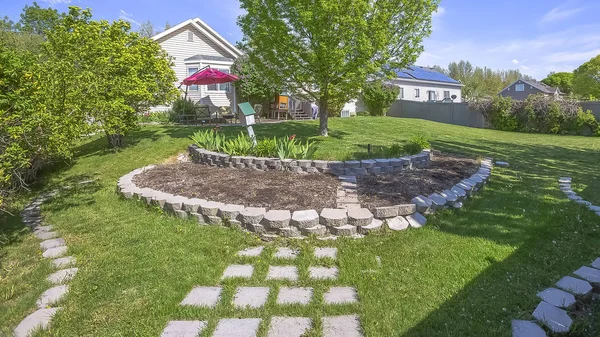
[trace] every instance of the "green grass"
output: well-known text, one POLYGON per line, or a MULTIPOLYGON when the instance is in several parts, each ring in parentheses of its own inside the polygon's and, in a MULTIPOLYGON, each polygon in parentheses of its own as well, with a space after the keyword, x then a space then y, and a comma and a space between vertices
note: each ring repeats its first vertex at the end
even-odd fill
MULTIPOLYGON (((266 323, 272 315, 300 315, 312 318, 319 332, 321 316, 358 313, 366 336, 510 336, 510 319, 528 319, 538 302, 535 295, 572 271, 600 256, 600 218, 586 209, 568 201, 558 189, 557 177, 567 175, 573 177, 574 184, 581 196, 599 205, 600 171, 600 138, 524 134, 467 128, 419 120, 366 117, 330 120, 330 138, 316 137, 318 125, 314 122, 297 122, 256 126, 255 131, 261 137, 296 135, 301 139, 312 138, 320 144, 316 156, 323 159, 347 159, 364 155, 367 144, 386 146, 405 142, 415 135, 425 135, 436 149, 508 161, 512 165, 506 169, 496 168, 487 187, 460 210, 442 212, 430 217, 426 228, 371 236, 359 240, 274 242, 266 245, 270 253, 279 245, 286 244, 300 247, 304 253, 297 262, 301 276, 299 284, 315 286, 315 299, 332 284, 351 285, 358 289, 361 303, 350 306, 321 306, 319 300, 308 307, 279 308, 274 303, 278 283, 264 282, 268 264, 283 264, 264 255, 257 264, 253 280, 220 282, 220 277, 227 264, 248 261, 233 256, 238 250, 258 244, 257 238, 243 232, 217 227, 201 227, 191 222, 168 217, 137 202, 119 199, 114 191, 117 179, 129 171, 151 163, 157 163, 186 150, 193 128, 147 126, 128 137, 129 146, 118 152, 105 150, 105 139, 94 137, 82 143, 76 150, 76 162, 47 173, 43 182, 35 191, 48 190, 65 185, 76 186, 42 207, 45 220, 54 225, 66 240, 80 270, 51 327, 39 336, 158 336, 170 319, 203 319, 213 328, 219 317, 262 317, 261 336, 266 335, 266 323), (308 253, 314 246, 334 246, 339 248, 340 278, 336 281, 316 285, 307 281, 307 267, 316 263, 308 253), (226 289, 225 301, 215 310, 182 308, 178 304, 194 285, 213 285, 222 283, 226 289), (235 310, 228 301, 236 286, 241 285, 273 285, 267 306, 262 310, 235 310), (94 184, 78 185, 74 182, 91 178, 97 179, 94 184)), ((37 240, 20 223, 18 217, 4 215, 0 227, 0 335, 9 333, 26 315, 34 310, 37 297, 49 286, 44 279, 51 271, 49 263, 41 258, 37 240)), ((225 128, 225 132, 237 134, 242 128, 225 128)))

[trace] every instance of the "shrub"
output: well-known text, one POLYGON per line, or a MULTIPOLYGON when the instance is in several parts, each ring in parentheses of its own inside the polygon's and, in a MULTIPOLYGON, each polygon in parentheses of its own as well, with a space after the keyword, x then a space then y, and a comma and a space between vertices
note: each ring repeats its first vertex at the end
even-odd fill
POLYGON ((278 157, 282 160, 287 158, 294 159, 311 159, 316 151, 316 147, 314 142, 307 141, 304 145, 296 139, 296 135, 289 136, 291 137, 282 138, 277 141, 277 153, 278 157))
POLYGON ((395 144, 393 145, 387 149, 386 148, 385 154, 386 158, 395 158, 400 157, 403 153, 404 150, 402 146, 398 144, 395 144))
POLYGON ((371 116, 383 116, 397 99, 401 89, 397 86, 389 84, 385 84, 380 81, 373 81, 375 82, 370 82, 365 85, 362 92, 362 98, 371 116))
POLYGON ((425 149, 430 148, 430 144, 428 140, 423 136, 415 136, 410 139, 408 143, 405 144, 403 148, 405 153, 407 153, 411 155, 417 154, 424 150, 425 149))
POLYGON ((194 102, 190 99, 185 99, 181 97, 178 97, 173 103, 172 110, 176 115, 180 115, 193 114, 195 113, 195 107, 194 102))
POLYGON ((356 115, 359 116, 370 116, 370 113, 367 111, 359 111, 361 112, 357 112, 356 115))
POLYGON ((223 142, 222 149, 223 152, 232 156, 245 156, 249 155, 252 151, 254 146, 252 138, 243 132, 240 132, 236 138, 231 139, 227 139, 223 142))
POLYGON ((225 136, 218 131, 219 130, 214 129, 209 130, 201 131, 196 132, 190 137, 196 145, 207 150, 212 151, 218 151, 216 152, 222 151, 225 140, 225 136))
POLYGON ((259 141, 254 149, 254 155, 258 157, 264 157, 271 158, 279 156, 278 155, 277 140, 275 137, 271 139, 263 139, 259 141))

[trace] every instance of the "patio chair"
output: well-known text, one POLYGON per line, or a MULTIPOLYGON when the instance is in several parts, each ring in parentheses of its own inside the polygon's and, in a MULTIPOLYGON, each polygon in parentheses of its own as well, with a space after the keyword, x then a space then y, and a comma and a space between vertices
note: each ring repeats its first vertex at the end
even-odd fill
POLYGON ((203 124, 211 121, 211 115, 209 107, 207 104, 203 104, 197 103, 196 102, 195 107, 196 122, 201 122, 199 123, 203 124))
POLYGON ((226 121, 231 120, 232 122, 236 120, 237 118, 237 116, 232 112, 231 107, 227 106, 223 106, 219 108, 219 117, 225 120, 226 121))

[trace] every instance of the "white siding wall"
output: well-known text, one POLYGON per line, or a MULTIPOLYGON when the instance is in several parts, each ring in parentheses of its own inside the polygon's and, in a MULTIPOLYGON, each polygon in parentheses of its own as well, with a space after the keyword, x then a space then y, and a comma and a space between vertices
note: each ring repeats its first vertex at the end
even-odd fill
POLYGON ((444 97, 444 91, 450 91, 450 96, 455 95, 458 97, 453 101, 457 103, 462 102, 461 90, 460 86, 444 84, 442 83, 439 84, 435 83, 422 83, 410 81, 394 80, 392 83, 404 89, 404 96, 402 99, 406 100, 417 101, 428 101, 428 91, 436 91, 436 100, 442 100, 444 97), (420 89, 420 97, 415 97, 415 89, 420 89))

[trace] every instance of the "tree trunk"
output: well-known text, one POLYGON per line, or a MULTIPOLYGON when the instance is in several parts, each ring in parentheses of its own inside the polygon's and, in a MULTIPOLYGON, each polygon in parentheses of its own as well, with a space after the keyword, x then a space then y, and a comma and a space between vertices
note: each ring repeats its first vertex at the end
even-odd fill
POLYGON ((319 110, 320 128, 320 132, 321 136, 323 136, 327 137, 328 135, 328 114, 327 110, 328 108, 327 95, 325 95, 320 98, 319 103, 319 110))
POLYGON ((121 134, 110 134, 106 133, 109 145, 109 147, 114 148, 118 148, 123 147, 124 143, 124 136, 121 134))

